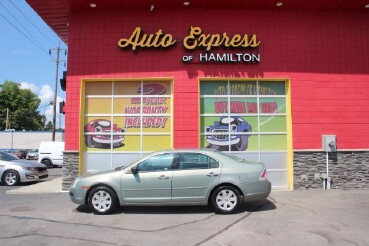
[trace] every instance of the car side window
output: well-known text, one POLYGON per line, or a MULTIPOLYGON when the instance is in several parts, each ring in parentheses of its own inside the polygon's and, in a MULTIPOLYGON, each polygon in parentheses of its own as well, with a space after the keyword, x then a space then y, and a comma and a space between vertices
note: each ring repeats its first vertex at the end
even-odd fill
POLYGON ((163 171, 170 170, 173 162, 174 157, 173 154, 167 153, 165 154, 161 154, 153 156, 145 160, 139 164, 137 166, 137 171, 144 172, 159 171, 163 171))
POLYGON ((178 169, 202 169, 217 168, 219 167, 219 163, 214 159, 213 158, 203 154, 199 153, 181 153, 180 155, 178 169))

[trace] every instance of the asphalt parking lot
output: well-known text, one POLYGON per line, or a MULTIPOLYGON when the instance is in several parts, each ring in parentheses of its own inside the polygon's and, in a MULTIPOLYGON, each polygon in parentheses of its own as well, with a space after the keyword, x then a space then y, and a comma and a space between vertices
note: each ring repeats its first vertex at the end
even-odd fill
MULTIPOLYGON (((95 215, 85 207, 74 204, 70 201, 68 193, 57 191, 45 194, 35 189, 27 194, 18 194, 9 192, 25 188, 22 186, 9 189, 0 185, 0 225, 2 229, 0 235, 0 245, 41 245, 106 245, 259 245, 369 245, 369 240, 367 234, 369 230, 369 190, 341 190, 273 191, 268 199, 245 205, 243 210, 236 214, 230 215, 216 215, 209 207, 132 207, 120 208, 115 214, 104 216, 95 215)), ((50 169, 55 178, 43 183, 47 184, 59 179, 62 169, 50 169)), ((39 187, 37 183, 26 186, 39 187)))

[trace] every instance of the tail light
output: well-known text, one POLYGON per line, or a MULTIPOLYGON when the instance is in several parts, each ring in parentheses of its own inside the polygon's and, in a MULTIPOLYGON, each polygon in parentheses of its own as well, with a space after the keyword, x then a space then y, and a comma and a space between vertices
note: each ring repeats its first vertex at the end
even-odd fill
POLYGON ((264 167, 262 172, 259 178, 259 180, 266 180, 267 178, 267 171, 265 167, 264 167))

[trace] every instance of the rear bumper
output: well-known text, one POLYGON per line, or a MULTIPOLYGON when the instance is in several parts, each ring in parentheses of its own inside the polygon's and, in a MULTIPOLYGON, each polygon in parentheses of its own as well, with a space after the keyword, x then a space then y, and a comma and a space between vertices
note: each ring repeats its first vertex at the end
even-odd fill
POLYGON ((244 201, 247 202, 265 199, 266 198, 268 197, 271 191, 271 185, 270 181, 266 180, 262 181, 257 182, 257 185, 249 189, 247 189, 248 191, 244 197, 244 201))

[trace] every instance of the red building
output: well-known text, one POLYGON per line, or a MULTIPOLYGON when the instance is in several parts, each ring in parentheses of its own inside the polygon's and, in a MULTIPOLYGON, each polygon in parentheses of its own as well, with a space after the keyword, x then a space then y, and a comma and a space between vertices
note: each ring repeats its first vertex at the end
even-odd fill
POLYGON ((68 68, 66 80, 66 111, 64 171, 63 187, 67 188, 77 174, 110 169, 126 164, 154 150, 173 148, 201 147, 219 149, 241 157, 262 160, 268 168, 268 174, 274 189, 290 189, 321 188, 328 171, 330 187, 340 189, 369 187, 369 58, 369 2, 361 0, 347 1, 276 1, 262 0, 214 2, 210 1, 170 1, 166 0, 104 1, 26 0, 30 5, 60 37, 68 46, 68 68))

